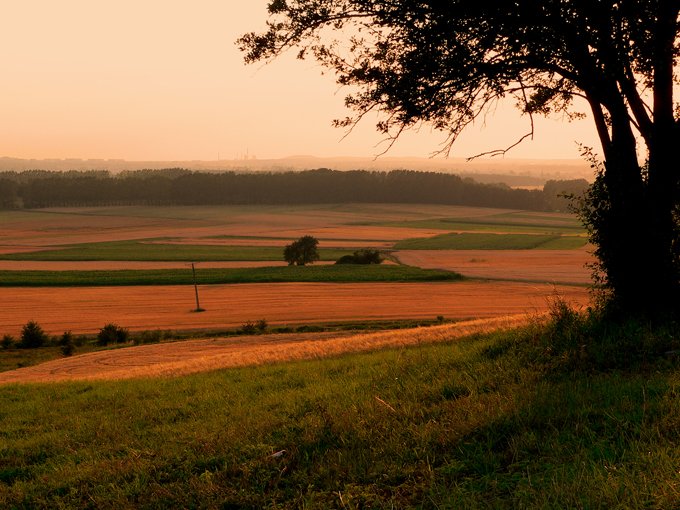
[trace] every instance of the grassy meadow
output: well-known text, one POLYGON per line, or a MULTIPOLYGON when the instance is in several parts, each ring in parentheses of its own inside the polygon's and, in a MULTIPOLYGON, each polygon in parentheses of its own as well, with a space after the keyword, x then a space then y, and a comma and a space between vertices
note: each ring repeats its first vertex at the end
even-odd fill
POLYGON ((678 347, 676 330, 655 331, 635 322, 620 328, 607 327, 563 310, 547 326, 536 324, 511 332, 492 334, 446 344, 426 345, 320 360, 225 370, 177 378, 0 387, 0 506, 8 508, 167 508, 171 507, 270 508, 676 508, 680 498, 680 370, 677 359, 659 353, 678 347))

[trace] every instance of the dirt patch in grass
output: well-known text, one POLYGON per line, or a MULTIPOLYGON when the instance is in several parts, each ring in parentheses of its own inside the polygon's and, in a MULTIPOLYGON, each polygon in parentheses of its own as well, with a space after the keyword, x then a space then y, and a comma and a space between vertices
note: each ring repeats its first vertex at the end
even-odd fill
POLYGON ((420 328, 360 334, 340 333, 283 334, 195 340, 142 346, 95 352, 48 362, 38 365, 0 373, 0 383, 20 383, 53 382, 71 380, 115 379, 143 377, 176 376, 205 371, 231 367, 324 357, 350 352, 368 351, 388 347, 399 347, 454 340, 472 334, 521 326, 530 319, 526 315, 477 320, 420 328))
POLYGON ((444 269, 458 272, 470 277, 585 284, 591 283, 591 270, 585 265, 596 261, 587 248, 576 250, 469 250, 462 251, 454 250, 403 250, 393 253, 403 263, 429 269, 444 269))
POLYGON ((550 296, 557 292, 569 301, 579 304, 588 303, 587 288, 511 282, 464 281, 459 282, 405 283, 296 283, 209 285, 199 286, 200 304, 207 311, 200 313, 192 312, 195 307, 193 286, 164 286, 53 288, 0 288, 0 334, 19 335, 22 326, 31 320, 37 321, 49 334, 58 335, 70 329, 74 334, 97 332, 105 323, 114 322, 132 330, 169 329, 181 330, 236 327, 248 321, 264 318, 271 324, 291 324, 364 320, 385 320, 434 318, 439 315, 456 319, 481 318, 546 310, 550 296))

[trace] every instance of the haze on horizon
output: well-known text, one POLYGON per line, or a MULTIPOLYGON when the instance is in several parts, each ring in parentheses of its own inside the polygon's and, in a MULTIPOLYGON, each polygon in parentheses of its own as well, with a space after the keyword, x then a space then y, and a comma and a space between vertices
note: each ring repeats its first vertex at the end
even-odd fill
MULTIPOLYGON (((374 132, 375 119, 365 119, 350 135, 331 126, 331 120, 348 115, 342 103, 346 92, 335 84, 333 77, 311 61, 297 61, 292 54, 265 66, 245 66, 234 41, 245 32, 264 28, 267 0, 203 0, 193 3, 176 0, 120 1, 108 4, 79 0, 25 0, 4 5, 0 34, 3 66, 3 81, 0 99, 0 156, 30 159, 65 158, 147 160, 206 160, 243 158, 246 154, 266 160, 299 154, 327 157, 347 156, 372 157, 383 152, 382 136, 374 132)), ((590 120, 569 123, 558 119, 536 119, 536 139, 527 141, 508 154, 509 158, 570 159, 579 157, 577 142, 599 148, 590 120)), ((510 145, 528 130, 528 123, 509 105, 502 105, 487 118, 486 126, 480 125, 462 135, 450 156, 465 157, 510 145)), ((427 157, 436 151, 446 136, 424 127, 418 132, 405 134, 387 154, 394 157, 427 157)))

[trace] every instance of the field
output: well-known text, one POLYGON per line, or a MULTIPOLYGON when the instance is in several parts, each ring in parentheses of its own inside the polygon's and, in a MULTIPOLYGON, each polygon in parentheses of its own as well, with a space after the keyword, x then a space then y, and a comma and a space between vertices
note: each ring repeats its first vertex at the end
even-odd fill
POLYGON ((200 304, 206 311, 195 314, 194 286, 56 287, 28 288, 0 287, 0 321, 3 333, 18 335, 22 325, 31 320, 38 321, 49 334, 57 335, 69 330, 76 334, 97 332, 105 323, 114 322, 133 330, 166 329, 210 329, 239 326, 245 322, 265 318, 270 324, 295 324, 366 320, 389 320, 407 318, 434 318, 440 315, 452 319, 486 318, 503 315, 540 312, 547 308, 551 296, 558 293, 568 301, 583 305, 588 302, 588 292, 585 287, 493 281, 463 281, 459 282, 407 283, 299 283, 211 285, 199 287, 200 304))
POLYGON ((581 230, 568 215, 474 208, 388 204, 303 207, 241 207, 57 209, 33 212, 0 212, 0 334, 18 336, 25 322, 36 319, 49 335, 94 335, 105 323, 116 322, 139 336, 155 332, 157 339, 188 339, 135 346, 77 346, 73 357, 62 357, 58 347, 0 350, 0 507, 7 508, 653 508, 676 508, 680 497, 680 424, 677 328, 657 331, 633 321, 617 328, 562 309, 557 296, 579 308, 589 305, 589 253, 581 230), (306 233, 317 236, 326 262, 307 267, 286 267, 279 258, 282 245, 306 233), (374 267, 331 266, 334 256, 367 246, 385 251, 392 264, 374 267), (273 333, 244 336, 225 335, 261 318, 273 333), (201 259, 197 269, 202 312, 197 313, 189 263, 201 259), (360 328, 403 325, 409 319, 428 327, 358 332, 360 328))
POLYGON ((124 379, 144 377, 177 376, 220 369, 304 359, 313 359, 347 353, 446 342, 470 335, 505 330, 524 325, 530 320, 526 314, 521 315, 464 321, 458 323, 400 330, 356 334, 349 332, 289 333, 202 339, 140 346, 133 349, 129 348, 101 350, 69 358, 63 358, 24 368, 0 373, 0 385, 8 383, 47 382, 78 380, 124 379))
POLYGON ((81 208, 2 212, 3 229, 0 233, 0 294, 7 305, 0 312, 0 334, 16 335, 24 322, 35 319, 53 335, 70 329, 75 333, 95 331, 109 321, 136 330, 160 328, 189 329, 229 327, 262 317, 275 324, 447 316, 458 319, 495 316, 545 309, 547 297, 557 292, 580 305, 588 303, 583 264, 590 259, 583 245, 583 232, 570 215, 465 207, 404 204, 350 204, 317 206, 136 207, 81 208), (318 238, 322 262, 310 267, 286 268, 282 260, 282 245, 308 233, 318 238), (401 263, 376 267, 344 267, 327 265, 344 254, 366 247, 381 249, 401 263), (190 313, 195 306, 189 262, 196 262, 201 306, 208 310, 203 314, 190 313), (456 274, 506 281, 433 282, 456 278, 456 274), (532 249, 558 245, 558 250, 532 249), (498 250, 511 242, 513 250, 498 250))

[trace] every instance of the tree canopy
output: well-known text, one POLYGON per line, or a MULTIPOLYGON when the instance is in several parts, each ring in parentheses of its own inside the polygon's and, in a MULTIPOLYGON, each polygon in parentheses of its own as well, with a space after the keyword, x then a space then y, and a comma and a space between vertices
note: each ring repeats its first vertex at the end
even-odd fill
MULTIPOLYGON (((517 143, 533 134, 533 116, 555 113, 580 117, 587 113, 595 123, 601 144, 603 167, 582 211, 599 259, 603 284, 612 291, 612 298, 622 310, 676 309, 680 303, 680 238, 677 219, 680 182, 680 169, 673 156, 679 137, 678 107, 674 102, 674 86, 677 80, 678 39, 680 3, 676 0, 517 0, 502 2, 479 0, 331 0, 271 0, 267 31, 246 34, 239 41, 247 63, 275 57, 287 49, 296 48, 301 59, 310 55, 337 74, 339 84, 352 86, 345 103, 354 113, 336 124, 349 127, 373 110, 382 113, 377 129, 393 141, 404 130, 426 122, 449 135, 440 152, 447 153, 463 129, 487 113, 500 99, 512 99, 528 120, 527 132, 518 138, 517 143)), ((491 149, 487 154, 504 154, 510 147, 491 149)), ((592 156, 592 148, 583 151, 592 156)))
POLYGON ((306 235, 284 247, 284 259, 290 266, 294 265, 303 266, 309 263, 319 260, 319 254, 317 248, 319 241, 312 236, 306 235))

